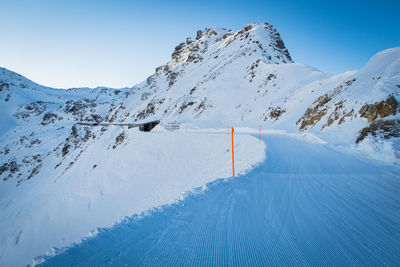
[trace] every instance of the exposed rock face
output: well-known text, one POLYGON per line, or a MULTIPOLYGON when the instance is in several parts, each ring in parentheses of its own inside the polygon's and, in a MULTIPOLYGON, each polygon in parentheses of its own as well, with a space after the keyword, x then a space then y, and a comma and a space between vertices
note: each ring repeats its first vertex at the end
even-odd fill
POLYGON ((216 29, 207 29, 207 28, 203 31, 197 31, 196 41, 188 37, 185 42, 180 43, 175 49, 170 58, 177 63, 182 62, 190 62, 197 63, 203 60, 202 54, 207 50, 209 45, 208 40, 211 36, 217 35, 216 29), (202 39, 202 41, 198 40, 202 39))
POLYGON ((356 140, 356 143, 358 143, 365 139, 366 136, 371 135, 376 138, 382 138, 387 139, 396 138, 400 137, 400 120, 385 120, 379 119, 374 121, 369 125, 371 126, 366 127, 361 130, 359 135, 356 140))
POLYGON ((300 125, 300 130, 307 130, 308 127, 312 127, 316 124, 323 118, 327 115, 329 109, 332 109, 332 106, 334 107, 333 111, 329 116, 327 123, 322 127, 330 126, 334 121, 339 120, 339 124, 342 124, 346 116, 347 117, 351 117, 353 114, 353 109, 349 112, 342 111, 343 109, 343 104, 344 100, 341 100, 333 104, 333 105, 329 105, 331 101, 349 86, 351 86, 357 79, 353 79, 345 82, 346 83, 341 84, 332 90, 316 99, 311 106, 307 108, 306 112, 302 116, 296 123, 296 125, 300 125), (343 112, 342 114, 339 113, 343 112))
POLYGON ((387 99, 373 104, 367 104, 362 107, 359 112, 360 116, 367 119, 370 123, 372 122, 379 117, 380 118, 384 118, 391 115, 395 115, 397 111, 396 109, 397 109, 398 104, 396 100, 393 96, 389 96, 387 99))
POLYGON ((41 123, 42 125, 46 125, 52 123, 54 123, 56 119, 61 120, 63 119, 61 118, 57 115, 57 114, 49 112, 48 112, 44 114, 43 119, 41 123))
POLYGON ((268 120, 268 118, 275 120, 278 120, 282 115, 282 114, 286 112, 286 110, 282 109, 280 108, 282 107, 277 107, 275 108, 269 107, 269 116, 265 116, 264 121, 268 120))
POLYGON ((292 59, 289 53, 289 52, 285 46, 283 41, 280 36, 280 35, 272 26, 267 23, 265 23, 265 28, 269 30, 270 32, 271 39, 273 40, 273 46, 280 51, 286 56, 286 61, 288 62, 292 62, 292 59))
POLYGON ((356 140, 356 143, 358 143, 363 140, 364 140, 367 135, 371 135, 374 137, 378 138, 378 137, 386 139, 400 137, 400 120, 396 119, 392 120, 382 120, 382 119, 392 115, 396 115, 398 103, 393 96, 389 96, 387 99, 377 102, 373 104, 367 104, 361 107, 359 112, 360 116, 367 119, 370 124, 369 126, 362 129, 359 135, 356 140))
POLYGON ((17 112, 13 115, 18 118, 26 120, 32 117, 38 116, 42 114, 51 103, 46 102, 42 101, 35 101, 37 102, 32 102, 25 105, 19 108, 17 112))
POLYGON ((115 139, 115 142, 113 146, 111 147, 114 149, 115 149, 124 142, 126 138, 126 134, 125 132, 121 132, 115 139))

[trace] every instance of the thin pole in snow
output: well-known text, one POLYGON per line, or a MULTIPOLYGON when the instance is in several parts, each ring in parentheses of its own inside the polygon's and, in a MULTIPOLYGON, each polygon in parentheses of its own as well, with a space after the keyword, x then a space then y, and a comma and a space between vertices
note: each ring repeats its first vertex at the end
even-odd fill
POLYGON ((260 132, 259 139, 259 143, 261 143, 261 124, 260 126, 260 132))
POLYGON ((231 130, 232 144, 232 164, 233 178, 235 175, 234 160, 234 129, 232 126, 231 130))

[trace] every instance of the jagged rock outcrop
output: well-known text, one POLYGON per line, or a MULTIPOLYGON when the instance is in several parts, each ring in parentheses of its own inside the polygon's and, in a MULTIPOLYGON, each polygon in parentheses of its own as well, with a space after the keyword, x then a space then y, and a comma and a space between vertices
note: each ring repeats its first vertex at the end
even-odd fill
POLYGON ((369 126, 364 128, 361 130, 359 135, 356 140, 356 143, 358 143, 365 139, 366 136, 370 135, 376 138, 382 138, 386 139, 399 138, 400 136, 400 120, 385 120, 377 119, 379 120, 374 120, 369 126))
POLYGON ((396 115, 397 111, 398 102, 396 100, 393 95, 391 95, 385 100, 380 101, 373 104, 367 104, 361 107, 360 111, 359 112, 361 117, 366 118, 370 123, 374 121, 379 117, 380 118, 384 118, 391 115, 396 115))

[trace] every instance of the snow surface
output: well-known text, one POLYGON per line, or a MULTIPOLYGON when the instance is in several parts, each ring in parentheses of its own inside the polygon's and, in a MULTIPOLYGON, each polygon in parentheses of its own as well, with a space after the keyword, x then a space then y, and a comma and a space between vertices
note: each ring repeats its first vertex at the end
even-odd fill
MULTIPOLYGON (((188 191, 219 178, 232 177, 231 153, 230 148, 231 137, 227 131, 220 133, 173 132, 157 131, 149 133, 140 132, 136 129, 127 130, 127 141, 115 149, 108 149, 107 138, 98 141, 87 149, 65 175, 55 176, 50 173, 43 174, 29 183, 24 183, 17 187, 3 183, 1 187, 0 202, 2 213, 0 242, 1 266, 22 266, 28 264, 35 257, 49 251, 54 247, 62 248, 80 240, 97 228, 111 226, 125 217, 142 213, 152 208, 184 198, 188 191)), ((235 139, 236 173, 241 174, 265 159, 265 145, 250 135, 236 134, 235 139)))
POLYGON ((329 144, 319 144, 307 142, 281 134, 264 134, 263 139, 267 146, 267 161, 240 178, 213 182, 194 191, 185 200, 152 212, 147 217, 133 217, 109 229, 99 229, 96 237, 90 238, 52 258, 36 258, 37 262, 45 260, 43 266, 67 266, 76 265, 85 266, 124 265, 145 266, 332 266, 400 266, 400 168, 375 164, 348 153, 332 150, 329 144))

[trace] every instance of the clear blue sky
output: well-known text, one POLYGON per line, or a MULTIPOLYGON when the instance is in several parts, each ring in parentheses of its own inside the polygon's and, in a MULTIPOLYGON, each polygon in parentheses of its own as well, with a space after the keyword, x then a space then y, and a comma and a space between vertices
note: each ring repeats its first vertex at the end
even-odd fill
POLYGON ((115 87, 131 86, 142 81, 154 72, 155 68, 168 60, 175 46, 190 36, 195 36, 196 30, 214 26, 237 30, 252 22, 267 22, 275 26, 280 33, 294 60, 334 74, 348 70, 359 69, 377 52, 400 45, 400 0, 363 1, 323 0, 297 1, 293 0, 259 1, 173 1, 160 1, 94 0, 84 1, 68 0, 0 0, 0 66, 8 68, 44 85, 64 88, 86 86, 94 87, 101 85, 115 87))

